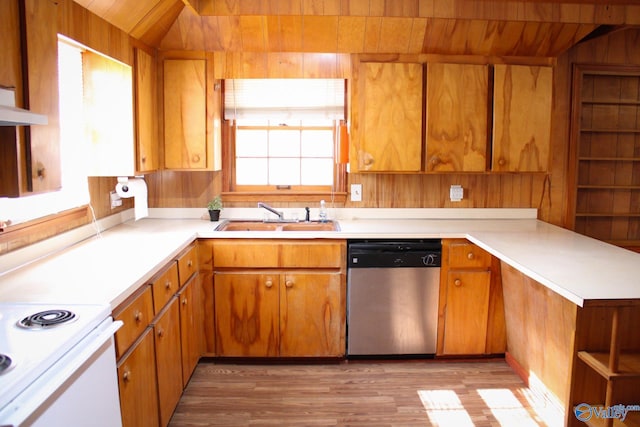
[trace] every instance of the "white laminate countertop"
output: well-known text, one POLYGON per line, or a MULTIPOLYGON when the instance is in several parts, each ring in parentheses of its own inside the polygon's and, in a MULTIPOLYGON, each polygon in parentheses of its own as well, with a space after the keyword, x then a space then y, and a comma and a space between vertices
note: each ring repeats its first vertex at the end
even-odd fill
POLYGON ((288 231, 214 232, 216 223, 200 219, 149 218, 138 221, 128 220, 101 233, 22 267, 10 269, 4 267, 0 256, 0 302, 109 303, 114 309, 196 238, 334 238, 345 239, 368 238, 467 238, 522 272, 578 305, 583 306, 586 300, 640 299, 640 255, 575 233, 532 218, 525 214, 522 220, 510 215, 497 215, 498 219, 492 218, 486 219, 473 215, 469 218, 440 219, 427 216, 419 219, 406 218, 399 214, 399 218, 338 218, 341 230, 337 232, 294 232, 288 231))

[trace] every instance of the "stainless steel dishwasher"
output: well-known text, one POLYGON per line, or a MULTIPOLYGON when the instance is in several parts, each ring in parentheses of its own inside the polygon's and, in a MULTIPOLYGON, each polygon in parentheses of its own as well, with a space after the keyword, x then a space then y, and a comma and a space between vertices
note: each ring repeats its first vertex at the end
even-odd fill
POLYGON ((441 252, 441 241, 434 239, 416 240, 366 240, 350 241, 348 246, 347 309, 347 356, 431 356, 436 350, 441 252))

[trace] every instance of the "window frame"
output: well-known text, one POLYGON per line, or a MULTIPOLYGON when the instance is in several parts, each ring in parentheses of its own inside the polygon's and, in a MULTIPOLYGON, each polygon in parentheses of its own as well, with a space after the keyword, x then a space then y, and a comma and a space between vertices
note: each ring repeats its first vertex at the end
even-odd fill
MULTIPOLYGON (((317 202, 319 197, 343 204, 346 200, 347 165, 339 161, 340 148, 338 144, 338 139, 340 135, 340 126, 346 124, 346 120, 339 120, 332 126, 333 134, 333 184, 324 186, 314 185, 294 185, 288 186, 266 185, 236 185, 236 138, 237 122, 232 119, 222 119, 222 128, 223 147, 222 152, 222 187, 225 201, 232 202, 248 202, 269 200, 274 201, 304 201, 317 202)), ((344 92, 345 99, 344 106, 344 116, 346 119, 348 112, 348 80, 345 79, 344 92)), ((310 130, 319 126, 308 126, 310 130)), ((251 128, 258 128, 251 124, 251 128)), ((300 128, 308 128, 304 126, 300 128)))

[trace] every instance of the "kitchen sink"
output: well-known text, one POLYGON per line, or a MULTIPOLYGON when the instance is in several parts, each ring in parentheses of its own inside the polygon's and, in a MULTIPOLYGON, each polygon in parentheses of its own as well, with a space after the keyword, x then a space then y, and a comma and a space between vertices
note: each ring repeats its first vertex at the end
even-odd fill
POLYGON ((277 231, 279 224, 262 222, 263 221, 226 221, 217 226, 215 231, 277 231))
POLYGON ((339 227, 337 222, 331 221, 321 222, 315 221, 310 222, 303 222, 284 224, 281 227, 282 231, 339 231, 339 227))
POLYGON ((323 222, 317 221, 285 222, 270 222, 258 220, 225 220, 216 227, 215 231, 280 231, 284 232, 297 231, 341 231, 337 221, 327 221, 323 222))

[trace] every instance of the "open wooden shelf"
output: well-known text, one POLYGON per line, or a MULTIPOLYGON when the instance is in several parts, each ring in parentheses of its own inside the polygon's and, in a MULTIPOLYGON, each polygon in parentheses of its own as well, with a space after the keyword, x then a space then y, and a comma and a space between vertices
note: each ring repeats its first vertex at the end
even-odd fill
POLYGON ((572 100, 573 119, 572 144, 576 168, 569 172, 574 173, 575 191, 571 200, 573 227, 576 232, 623 247, 640 244, 640 185, 638 178, 640 171, 640 122, 637 118, 640 113, 640 100, 638 95, 640 86, 640 67, 599 66, 586 65, 577 67, 574 77, 574 96, 572 100))
POLYGON ((618 368, 616 372, 612 372, 608 366, 610 357, 608 352, 598 352, 578 351, 578 357, 582 360, 599 374, 607 380, 621 378, 640 378, 640 353, 620 353, 618 361, 618 368))

